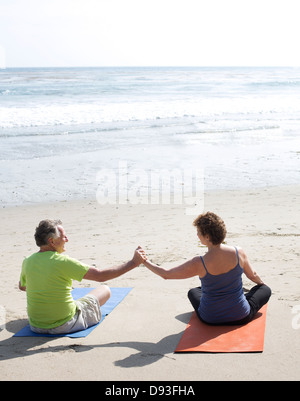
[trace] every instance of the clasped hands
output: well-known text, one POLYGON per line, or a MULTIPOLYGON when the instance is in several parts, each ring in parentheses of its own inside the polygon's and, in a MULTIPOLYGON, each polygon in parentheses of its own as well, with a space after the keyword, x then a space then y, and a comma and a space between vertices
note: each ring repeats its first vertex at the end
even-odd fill
POLYGON ((141 246, 137 246, 139 247, 136 249, 132 260, 136 265, 137 266, 138 266, 143 263, 143 264, 148 261, 147 256, 145 252, 141 246))

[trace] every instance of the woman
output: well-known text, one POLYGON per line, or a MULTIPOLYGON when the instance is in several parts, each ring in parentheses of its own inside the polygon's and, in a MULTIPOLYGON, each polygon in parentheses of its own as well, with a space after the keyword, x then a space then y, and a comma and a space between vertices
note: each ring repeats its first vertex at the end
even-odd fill
POLYGON ((241 325, 250 322, 262 306, 267 303, 271 295, 271 290, 263 282, 251 266, 244 251, 240 248, 231 247, 223 244, 227 232, 223 220, 211 211, 197 217, 193 224, 197 227, 197 234, 202 244, 207 246, 208 250, 204 257, 198 256, 179 266, 167 270, 151 262, 144 256, 144 265, 153 272, 165 279, 184 279, 199 275, 201 286, 190 290, 188 296, 200 320, 210 325, 241 325), (244 295, 242 280, 243 273, 256 284, 248 293, 244 295))

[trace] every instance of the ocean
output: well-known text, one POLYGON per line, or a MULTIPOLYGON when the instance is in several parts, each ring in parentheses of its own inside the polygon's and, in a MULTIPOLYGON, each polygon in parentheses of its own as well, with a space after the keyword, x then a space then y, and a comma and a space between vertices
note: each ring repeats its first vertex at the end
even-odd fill
POLYGON ((300 184, 300 68, 265 67, 260 68, 232 67, 100 67, 96 68, 29 68, 0 70, 0 203, 2 207, 77 199, 97 199, 102 203, 117 201, 138 203, 141 196, 160 191, 173 191, 198 187, 207 190, 250 188, 300 184))

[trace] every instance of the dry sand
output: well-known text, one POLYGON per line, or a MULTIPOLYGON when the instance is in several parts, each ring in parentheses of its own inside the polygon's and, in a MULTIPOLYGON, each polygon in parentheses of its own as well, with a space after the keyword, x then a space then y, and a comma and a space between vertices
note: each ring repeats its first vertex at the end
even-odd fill
MULTIPOLYGON (((110 205, 102 206, 93 201, 73 201, 6 208, 0 209, 1 229, 1 286, 0 299, 1 313, 6 315, 6 323, 0 332, 0 380, 46 380, 157 381, 248 380, 300 380, 300 271, 299 223, 300 209, 300 186, 289 186, 280 188, 268 188, 237 191, 206 192, 204 209, 216 212, 224 219, 228 229, 227 244, 244 247, 253 266, 273 292, 268 308, 264 352, 240 354, 173 354, 191 316, 192 310, 186 295, 189 289, 200 284, 198 278, 176 281, 165 281, 142 266, 106 284, 115 287, 130 286, 134 289, 111 314, 86 338, 16 338, 12 335, 27 324, 26 305, 26 294, 18 290, 18 281, 23 258, 36 251, 33 235, 37 223, 44 218, 60 218, 68 235, 67 254, 99 268, 120 263, 129 259, 137 245, 143 245, 153 262, 173 266, 198 254, 204 254, 206 250, 200 246, 192 223, 194 216, 185 215, 185 205, 110 205), (292 314, 299 306, 297 314, 292 314)), ((80 283, 74 281, 74 286, 95 286, 95 283, 84 280, 80 283)), ((249 288, 253 284, 245 279, 244 286, 249 288)))

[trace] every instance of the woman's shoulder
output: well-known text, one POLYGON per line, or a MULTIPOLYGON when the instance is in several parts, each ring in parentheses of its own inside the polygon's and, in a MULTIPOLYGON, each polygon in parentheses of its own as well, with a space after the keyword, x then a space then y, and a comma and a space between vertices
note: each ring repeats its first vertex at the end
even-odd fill
POLYGON ((221 245, 223 246, 223 250, 229 252, 233 253, 234 252, 239 254, 240 255, 245 255, 245 252, 242 247, 234 245, 229 245, 225 244, 227 245, 221 245))
POLYGON ((243 248, 239 246, 235 246, 236 251, 238 252, 239 256, 243 256, 246 257, 246 254, 243 248))
POLYGON ((241 251, 243 254, 243 251, 241 247, 232 245, 222 244, 221 251, 221 253, 231 255, 235 254, 235 256, 238 252, 238 255, 241 251))
POLYGON ((243 268, 245 264, 248 260, 246 253, 242 247, 236 246, 237 254, 238 252, 239 262, 240 266, 243 268))
POLYGON ((199 263, 202 264, 202 258, 204 257, 199 255, 194 257, 190 260, 190 263, 199 264, 199 263))

